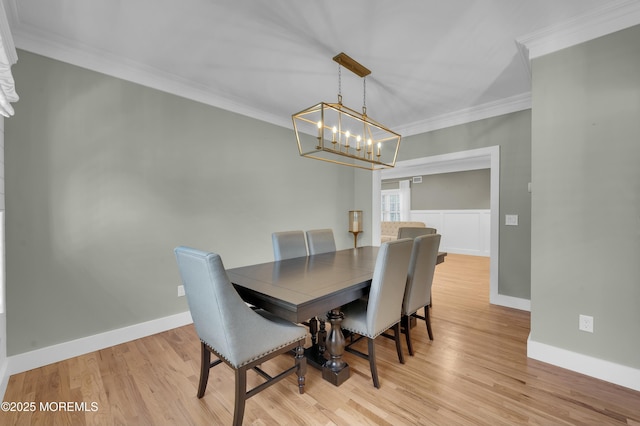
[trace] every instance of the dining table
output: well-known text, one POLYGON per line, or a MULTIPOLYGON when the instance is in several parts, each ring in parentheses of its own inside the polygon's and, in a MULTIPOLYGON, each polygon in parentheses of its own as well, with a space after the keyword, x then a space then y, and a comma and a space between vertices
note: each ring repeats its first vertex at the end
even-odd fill
MULTIPOLYGON (((348 364, 343 360, 346 340, 340 326, 344 316, 340 309, 344 305, 367 295, 374 272, 379 246, 365 246, 330 252, 227 269, 229 279, 245 302, 267 311, 283 319, 296 323, 310 322, 312 343, 306 352, 310 364, 321 368, 324 379, 338 386, 348 379, 350 373, 348 364), (326 331, 324 317, 331 325, 328 335, 326 331), (315 318, 320 318, 317 330, 315 318)), ((437 263, 442 263, 447 253, 439 251, 437 263)))

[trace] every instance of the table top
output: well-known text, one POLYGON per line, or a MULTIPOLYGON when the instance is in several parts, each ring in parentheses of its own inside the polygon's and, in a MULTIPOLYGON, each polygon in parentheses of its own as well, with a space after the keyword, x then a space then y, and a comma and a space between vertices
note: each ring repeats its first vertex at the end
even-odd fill
MULTIPOLYGON (((327 312, 366 295, 371 282, 379 248, 371 246, 367 246, 320 254, 235 268, 227 270, 228 277, 244 300, 290 321, 298 323, 313 317, 323 315, 327 312)), ((438 263, 444 260, 445 253, 439 253, 438 263)))
POLYGON ((332 309, 363 296, 371 282, 379 247, 361 247, 332 252, 241 267, 227 270, 230 281, 234 284, 243 299, 286 319, 295 322, 305 321, 312 317, 321 315, 332 309))

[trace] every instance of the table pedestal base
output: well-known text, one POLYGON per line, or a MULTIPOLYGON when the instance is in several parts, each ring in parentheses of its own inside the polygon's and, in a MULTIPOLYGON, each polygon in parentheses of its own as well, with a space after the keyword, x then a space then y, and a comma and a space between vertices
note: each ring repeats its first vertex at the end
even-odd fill
POLYGON ((310 321, 309 326, 312 344, 311 347, 305 349, 305 356, 309 364, 317 369, 321 369, 324 365, 328 358, 326 352, 325 341, 326 343, 326 328, 324 319, 312 318, 310 321))
POLYGON ((331 383, 336 386, 339 386, 349 378, 350 374, 350 369, 348 365, 349 364, 345 364, 342 369, 338 371, 334 371, 330 368, 325 366, 323 367, 322 372, 323 379, 331 383))
POLYGON ((327 360, 325 353, 320 352, 318 346, 312 346, 308 348, 305 348, 305 356, 309 365, 317 369, 323 369, 324 365, 327 360))
POLYGON ((345 349, 345 339, 341 329, 341 325, 344 315, 339 309, 334 309, 327 314, 327 318, 331 325, 331 329, 326 339, 325 345, 329 356, 323 367, 323 378, 336 386, 340 385, 349 378, 350 372, 348 364, 342 360, 345 349))

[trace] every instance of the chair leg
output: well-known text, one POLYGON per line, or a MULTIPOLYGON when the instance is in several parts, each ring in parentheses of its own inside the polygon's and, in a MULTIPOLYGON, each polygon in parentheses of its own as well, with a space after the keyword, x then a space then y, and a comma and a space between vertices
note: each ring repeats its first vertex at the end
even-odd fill
POLYGON ((368 342, 368 355, 370 366, 371 373, 374 385, 374 387, 378 388, 380 387, 378 375, 377 371, 374 340, 375 339, 367 338, 368 342))
POLYGON ((296 354, 295 356, 296 374, 298 378, 298 385, 300 394, 304 394, 305 380, 306 371, 307 365, 307 360, 304 354, 304 347, 302 343, 295 349, 296 354))
POLYGON ((323 318, 318 318, 319 326, 318 337, 318 352, 321 357, 324 353, 326 349, 326 339, 327 335, 326 328, 326 322, 323 318))
POLYGON ((320 318, 318 320, 319 324, 319 328, 318 337, 320 343, 324 346, 326 342, 327 335, 326 326, 326 322, 324 319, 320 318))
POLYGON ((204 343, 201 341, 201 364, 200 379, 198 391, 197 395, 198 399, 203 397, 207 386, 208 379, 211 366, 210 365, 211 353, 204 343))
POLYGON ((246 367, 241 367, 235 370, 236 379, 235 380, 235 403, 233 423, 234 426, 241 426, 243 422, 243 418, 244 414, 246 399, 246 374, 247 370, 246 367))
POLYGON ((313 347, 314 346, 315 347, 317 343, 318 331, 318 321, 316 317, 310 319, 309 323, 309 327, 311 338, 311 342, 313 347))
POLYGON ((414 356, 414 352, 411 339, 410 332, 410 325, 411 317, 412 316, 408 315, 407 316, 403 316, 403 319, 402 319, 405 332, 406 341, 408 349, 408 351, 410 356, 414 356))
POLYGON ((394 331, 394 338, 397 352, 399 361, 402 364, 406 363, 405 362, 402 350, 401 343, 401 333, 400 322, 398 322, 392 327, 394 331))
POLYGON ((428 305, 424 307, 425 315, 425 319, 427 330, 429 337, 430 340, 433 341, 433 336, 430 319, 430 310, 428 305))

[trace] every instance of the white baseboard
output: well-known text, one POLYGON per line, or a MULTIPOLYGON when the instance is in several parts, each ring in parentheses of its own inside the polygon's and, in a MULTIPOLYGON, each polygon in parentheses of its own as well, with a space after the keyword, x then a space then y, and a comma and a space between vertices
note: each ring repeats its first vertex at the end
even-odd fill
POLYGON ((4 400, 4 393, 5 394, 9 379, 10 375, 10 374, 7 373, 8 366, 8 362, 6 358, 0 367, 0 393, 3 397, 2 399, 4 400))
POLYGON ((4 396, 10 375, 19 373, 60 361, 106 348, 189 324, 193 322, 189 311, 169 316, 79 339, 54 345, 36 350, 8 357, 5 362, 0 368, 0 392, 4 396))
POLYGON ((530 300, 499 294, 492 294, 490 298, 490 303, 501 306, 527 311, 531 312, 531 304, 530 300))
POLYGON ((637 369, 563 349, 535 341, 529 336, 527 344, 527 357, 534 359, 566 369, 635 390, 640 392, 640 369, 637 369))
POLYGON ((446 252, 450 254, 457 254, 473 256, 484 257, 490 257, 489 253, 481 252, 477 251, 477 250, 461 248, 451 247, 442 247, 441 245, 440 250, 446 252))

